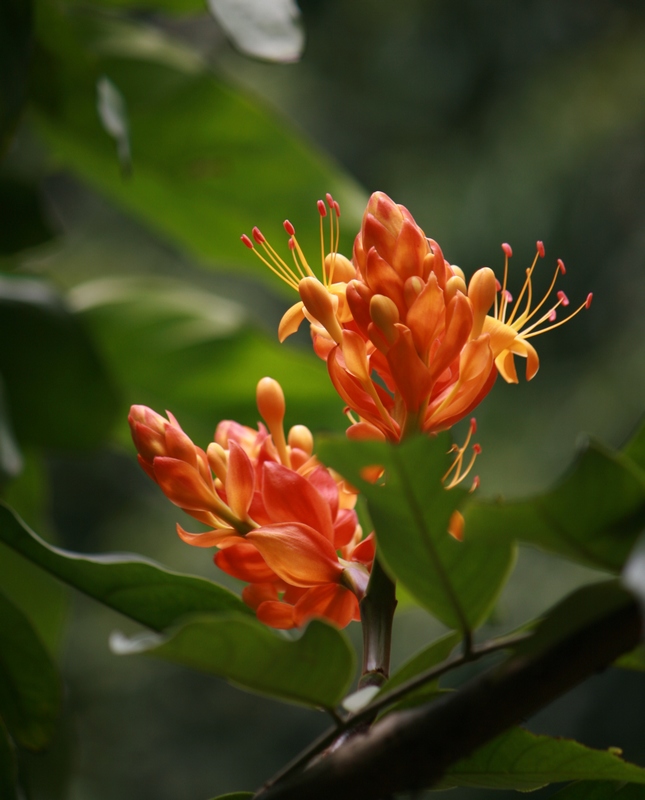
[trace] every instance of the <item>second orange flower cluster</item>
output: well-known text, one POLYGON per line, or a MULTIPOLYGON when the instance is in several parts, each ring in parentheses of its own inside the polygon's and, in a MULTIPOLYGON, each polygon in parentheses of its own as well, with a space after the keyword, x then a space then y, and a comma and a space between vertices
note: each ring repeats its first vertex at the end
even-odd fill
POLYGON ((358 603, 365 591, 374 554, 373 536, 364 538, 354 508, 356 496, 340 477, 319 463, 313 453, 313 437, 305 426, 294 426, 285 439, 283 424, 286 403, 278 382, 266 377, 259 382, 257 392, 258 409, 266 424, 255 430, 232 421, 221 422, 206 452, 194 444, 169 412, 167 419, 144 406, 132 406, 129 421, 141 466, 173 503, 211 529, 203 533, 190 533, 177 525, 180 538, 191 545, 219 548, 214 560, 218 568, 248 584, 243 591, 243 599, 266 625, 286 629, 299 626, 313 616, 324 617, 343 627, 359 616, 358 603))

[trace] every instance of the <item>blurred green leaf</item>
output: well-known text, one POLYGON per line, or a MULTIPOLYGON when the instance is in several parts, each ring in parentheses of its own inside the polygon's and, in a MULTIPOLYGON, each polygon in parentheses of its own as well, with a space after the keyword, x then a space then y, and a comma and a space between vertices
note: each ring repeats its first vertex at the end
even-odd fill
POLYGON ((298 60, 302 53, 305 41, 304 33, 300 20, 300 12, 295 0, 207 0, 210 11, 236 47, 243 53, 257 58, 278 62, 292 62, 298 60))
POLYGON ((360 221, 365 199, 362 191, 339 168, 254 101, 222 83, 191 49, 171 40, 157 28, 99 15, 61 13, 53 3, 44 0, 38 5, 37 30, 40 44, 34 89, 34 118, 57 160, 164 235, 173 238, 210 266, 239 266, 269 278, 270 273, 239 241, 241 234, 258 224, 277 242, 284 241, 284 256, 289 257, 281 221, 290 217, 298 229, 304 250, 316 260, 319 250, 316 200, 330 190, 341 204, 347 247, 360 221), (118 87, 127 105, 134 170, 131 180, 123 181, 111 139, 102 128, 96 110, 96 81, 103 75, 118 87))
POLYGON ((617 667, 639 671, 645 671, 645 645, 642 645, 618 659, 613 665, 617 667))
POLYGON ((290 701, 316 707, 332 708, 340 702, 354 677, 355 657, 353 649, 343 633, 323 621, 313 620, 298 639, 290 639, 281 632, 272 630, 248 616, 218 614, 193 618, 168 635, 141 634, 130 639, 115 633, 111 640, 112 649, 119 654, 146 653, 226 679, 246 689, 290 701))
POLYGON ((645 769, 624 761, 611 751, 594 750, 574 741, 533 734, 523 729, 516 728, 493 740, 470 757, 459 762, 450 768, 438 788, 462 786, 530 791, 550 783, 579 780, 613 780, 645 784, 645 769))
POLYGON ((413 678, 420 673, 432 668, 446 659, 460 641, 460 635, 456 632, 452 632, 435 641, 413 656, 394 672, 380 690, 380 694, 384 694, 413 678))
POLYGON ((51 228, 44 215, 39 189, 35 184, 4 175, 0 179, 0 217, 3 221, 0 231, 0 255, 8 255, 16 253, 26 248, 41 244, 51 239, 53 234, 51 228))
POLYGON ((0 592, 0 716, 18 745, 31 750, 41 750, 50 742, 60 710, 62 694, 57 668, 25 615, 0 592))
POLYGON ((529 656, 548 650, 580 629, 633 602, 632 596, 617 579, 580 587, 549 610, 534 628, 531 636, 515 647, 516 653, 529 656))
POLYGON ((119 612, 155 630, 163 630, 188 614, 206 611, 252 613, 237 596, 226 589, 202 578, 174 573, 142 557, 129 554, 110 554, 91 556, 66 551, 46 544, 4 505, 0 503, 0 540, 31 561, 66 583, 119 612))
POLYGON ((464 500, 466 492, 458 488, 446 492, 441 480, 453 461, 448 454, 450 439, 446 433, 434 438, 419 437, 395 447, 384 443, 334 440, 321 443, 318 450, 322 462, 332 467, 363 492, 367 498, 370 516, 375 526, 380 554, 389 570, 421 604, 449 627, 464 630, 476 627, 486 618, 509 574, 514 562, 514 549, 510 542, 499 541, 493 547, 489 541, 456 541, 448 532, 448 523, 453 512, 464 500), (385 485, 368 483, 361 476, 362 468, 376 464, 385 467, 385 485))
POLYGON ((4 156, 25 103, 27 90, 27 74, 30 54, 32 33, 32 0, 4 0, 0 5, 0 159, 4 156))
POLYGON ((645 786, 634 784, 625 784, 621 782, 599 782, 581 781, 570 785, 552 796, 560 800, 645 800, 645 786))
POLYGON ((20 474, 23 467, 23 458, 17 443, 15 440, 11 423, 7 411, 6 405, 4 383, 0 375, 0 485, 20 474))
POLYGON ((96 446, 106 438, 113 424, 118 405, 114 387, 82 323, 67 308, 58 294, 46 283, 33 279, 4 276, 0 278, 0 373, 4 378, 9 410, 15 434, 19 442, 64 449, 96 446))
POLYGON ((14 748, 10 738, 1 718, 0 720, 0 797, 7 800, 19 800, 17 781, 18 776, 18 772, 14 748))
POLYGON ((645 525, 645 476, 629 458, 592 441, 583 450, 569 472, 555 488, 528 500, 508 502, 491 502, 471 501, 463 512, 466 520, 466 539, 493 542, 517 540, 534 544, 583 564, 613 572, 620 571, 638 535, 645 525))
POLYGON ((645 470, 645 423, 642 423, 624 447, 622 451, 624 455, 634 462, 641 469, 645 470))
POLYGON ((118 156, 124 176, 131 173, 131 153, 126 105, 123 96, 116 86, 107 77, 103 76, 97 81, 97 109, 101 123, 106 131, 115 141, 118 156))
MULTIPOLYGON (((208 292, 167 279, 102 279, 77 287, 70 298, 89 326, 112 373, 123 387, 128 403, 144 403, 158 410, 169 408, 191 435, 210 441, 216 424, 222 419, 231 418, 254 426, 258 418, 254 395, 258 379, 268 375, 281 382, 287 399, 287 420, 317 428, 324 427, 337 429, 345 424, 341 403, 331 385, 324 363, 311 353, 280 344, 250 327, 244 311, 237 305, 208 292)), ((122 433, 129 439, 124 413, 122 433)))
POLYGON ((637 541, 625 565, 622 575, 622 579, 623 583, 627 588, 637 599, 641 607, 641 613, 644 620, 645 618, 645 534, 642 534, 637 541))

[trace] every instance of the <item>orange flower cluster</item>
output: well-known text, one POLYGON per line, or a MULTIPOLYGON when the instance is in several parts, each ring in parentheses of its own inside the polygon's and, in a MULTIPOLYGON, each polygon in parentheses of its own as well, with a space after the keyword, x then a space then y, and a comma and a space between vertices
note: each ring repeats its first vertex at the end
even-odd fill
POLYGON ((356 494, 335 474, 319 463, 313 453, 313 437, 305 426, 293 426, 285 439, 283 424, 285 404, 281 386, 271 378, 261 379, 257 391, 258 408, 267 426, 260 423, 257 431, 232 421, 221 422, 206 452, 194 444, 169 412, 168 420, 145 406, 133 406, 128 419, 141 466, 173 503, 212 529, 203 533, 190 533, 177 525, 179 537, 190 545, 219 548, 214 559, 217 566, 230 575, 248 583, 242 594, 244 601, 255 610, 258 618, 271 627, 286 629, 301 625, 313 616, 323 617, 342 627, 359 617, 358 603, 365 592, 374 555, 373 535, 364 538, 354 510, 356 494))
POLYGON ((305 318, 310 323, 315 352, 326 361, 332 382, 347 406, 352 424, 348 431, 349 438, 375 438, 397 441, 414 432, 430 433, 446 429, 470 413, 489 392, 499 372, 507 382, 517 382, 514 356, 527 358, 527 380, 536 374, 540 361, 529 339, 563 323, 591 303, 591 296, 570 316, 556 323, 557 307, 569 305, 565 295, 558 291, 558 301, 540 314, 564 265, 559 261, 551 286, 542 300, 533 307, 532 276, 539 257, 544 257, 544 246, 538 241, 536 256, 512 313, 512 297, 506 287, 511 246, 502 245, 506 258, 503 285, 487 266, 476 271, 467 283, 463 271, 445 260, 439 244, 425 235, 408 210, 379 191, 371 196, 355 241, 352 262, 337 252, 339 205, 327 194, 327 204, 319 201, 322 243, 323 218, 330 214, 330 253, 322 258, 322 279, 317 278, 299 247, 292 224, 284 222, 294 263, 293 268, 280 258, 256 227, 252 234, 263 255, 246 234, 241 240, 300 295, 300 301, 290 308, 281 321, 279 332, 281 341, 294 332, 305 318))

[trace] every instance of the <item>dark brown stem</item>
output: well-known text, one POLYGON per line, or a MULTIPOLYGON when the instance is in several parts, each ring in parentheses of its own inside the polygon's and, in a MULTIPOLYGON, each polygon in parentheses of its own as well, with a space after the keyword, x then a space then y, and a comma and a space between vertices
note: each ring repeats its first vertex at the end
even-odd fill
POLYGON ((258 793, 255 800, 322 800, 376 800, 397 792, 412 791, 435 784, 451 765, 470 754, 479 747, 536 712, 561 695, 638 645, 641 635, 641 619, 636 602, 630 601, 536 655, 517 655, 467 684, 461 689, 418 709, 391 713, 361 735, 351 738, 345 745, 306 769, 258 793))
POLYGON ((368 686, 381 686, 389 676, 392 628, 394 613, 397 603, 395 595, 395 585, 384 570, 377 556, 374 561, 368 589, 360 605, 361 618, 363 629, 363 659, 362 674, 358 685, 359 689, 368 686))

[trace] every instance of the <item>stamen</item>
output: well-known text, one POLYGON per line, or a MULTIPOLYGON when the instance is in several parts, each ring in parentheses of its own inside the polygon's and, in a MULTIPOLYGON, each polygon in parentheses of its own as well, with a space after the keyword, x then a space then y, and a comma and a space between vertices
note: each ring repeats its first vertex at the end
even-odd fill
POLYGON ((295 229, 291 222, 288 220, 283 221, 283 226, 285 230, 289 236, 295 236, 295 229))
MULTIPOLYGON (((585 300, 576 310, 560 321, 538 331, 533 330, 539 322, 534 324, 529 330, 532 331, 527 334, 522 331, 522 338, 527 339, 541 334, 554 329, 564 324, 577 315, 581 311, 590 307, 593 295, 591 292, 585 300)), ((541 321, 544 321, 544 317, 541 321)))
POLYGON ((542 241, 538 240, 536 245, 538 254, 541 258, 545 258, 545 250, 544 245, 542 241))
POLYGON ((566 274, 566 269, 564 264, 562 260, 558 258, 557 263, 559 268, 562 275, 566 274))
POLYGON ((253 244, 250 239, 246 234, 243 234, 240 238, 241 238, 241 240, 249 249, 253 250, 254 248, 253 244))
POLYGON ((568 306, 570 302, 566 295, 562 290, 558 291, 557 296, 563 306, 568 306))
POLYGON ((257 226, 255 226, 252 230, 252 234, 254 239, 258 244, 262 244, 265 242, 265 238, 257 226))

